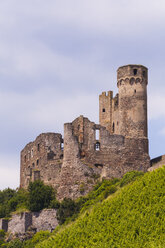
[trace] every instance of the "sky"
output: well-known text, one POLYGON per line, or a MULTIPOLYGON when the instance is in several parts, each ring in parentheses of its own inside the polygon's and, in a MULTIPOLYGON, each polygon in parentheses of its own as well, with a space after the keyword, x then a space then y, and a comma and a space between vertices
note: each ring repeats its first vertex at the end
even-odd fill
POLYGON ((149 68, 148 98, 148 130, 150 146, 150 157, 154 158, 165 153, 165 81, 165 0, 160 0, 54 0, 0 0, 0 7, 0 121, 0 190, 8 187, 15 188, 19 186, 20 152, 26 144, 35 139, 42 132, 58 132, 63 133, 63 124, 72 121, 81 114, 98 124, 98 96, 103 91, 114 90, 114 96, 117 92, 116 79, 116 71, 119 66, 130 64, 141 64, 149 68))

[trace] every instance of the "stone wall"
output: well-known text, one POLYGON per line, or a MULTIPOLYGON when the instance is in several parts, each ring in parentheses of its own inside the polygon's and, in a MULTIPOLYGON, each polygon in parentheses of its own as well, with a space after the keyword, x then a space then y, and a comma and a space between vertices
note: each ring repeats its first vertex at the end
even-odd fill
POLYGON ((24 188, 27 188, 30 181, 34 181, 38 179, 39 179, 43 180, 46 184, 51 185, 56 188, 57 184, 57 179, 60 173, 62 163, 63 159, 63 140, 61 134, 53 133, 43 133, 38 136, 35 141, 28 144, 26 146, 22 151, 21 154, 21 161, 20 182, 20 186, 24 188))
POLYGON ((32 214, 28 212, 24 212, 24 213, 12 215, 12 218, 9 220, 8 225, 8 232, 13 233, 13 234, 16 233, 25 233, 32 224, 32 214))
POLYGON ((18 214, 12 215, 12 217, 9 221, 2 219, 0 219, 0 228, 13 234, 20 233, 18 234, 23 234, 27 231, 28 231, 30 227, 31 227, 37 231, 37 232, 41 230, 47 230, 51 231, 55 229, 58 224, 58 222, 56 216, 56 210, 54 209, 45 209, 39 212, 24 212, 20 214, 18 214))
POLYGON ((111 135, 109 131, 104 127, 100 125, 96 125, 94 122, 90 122, 87 118, 81 116, 71 123, 65 124, 64 131, 64 158, 60 178, 61 184, 57 191, 59 200, 65 197, 77 198, 90 190, 95 182, 94 178, 103 178, 121 177, 127 172, 133 170, 139 170, 146 171, 150 165, 150 159, 148 153, 148 139, 145 138, 141 139, 125 138, 124 136, 115 134, 111 135), (99 130, 99 139, 96 139, 96 130, 99 130), (84 188, 84 192, 82 189, 82 184, 84 188), (81 136, 81 144, 79 141, 81 136))
POLYGON ((58 222, 56 216, 56 210, 54 209, 46 209, 40 212, 36 212, 32 213, 32 221, 33 227, 35 227, 37 232, 41 230, 47 230, 51 231, 55 229, 58 224, 58 222))
POLYGON ((148 170, 148 171, 152 171, 158 168, 163 166, 164 164, 165 166, 165 155, 164 155, 157 157, 151 160, 151 166, 148 170))
POLYGON ((8 229, 8 220, 4 219, 0 219, 0 229, 4 230, 6 233, 8 229))

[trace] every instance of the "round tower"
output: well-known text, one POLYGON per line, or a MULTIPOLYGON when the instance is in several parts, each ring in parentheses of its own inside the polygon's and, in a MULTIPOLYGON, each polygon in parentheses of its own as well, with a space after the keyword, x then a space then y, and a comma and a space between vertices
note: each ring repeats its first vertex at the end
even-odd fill
POLYGON ((117 85, 119 89, 119 133, 127 137, 134 138, 147 138, 148 134, 147 129, 147 95, 148 73, 148 69, 141 65, 127 65, 118 68, 117 73, 117 85))

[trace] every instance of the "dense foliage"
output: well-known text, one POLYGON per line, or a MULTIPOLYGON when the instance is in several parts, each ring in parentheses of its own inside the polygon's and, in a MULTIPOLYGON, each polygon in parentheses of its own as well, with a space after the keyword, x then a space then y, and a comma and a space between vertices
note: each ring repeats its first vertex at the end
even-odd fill
POLYGON ((55 199, 55 193, 52 187, 50 186, 44 185, 44 183, 42 181, 38 180, 34 182, 30 182, 28 189, 29 193, 29 199, 28 206, 29 210, 34 211, 39 211, 45 208, 48 208, 50 204, 51 201, 55 199))
POLYGON ((45 208, 58 208, 60 203, 56 200, 55 195, 54 189, 50 186, 44 185, 45 184, 41 181, 36 181, 34 182, 30 182, 28 189, 29 190, 20 189, 14 190, 9 188, 2 191, 0 191, 0 218, 2 218, 9 217, 12 212, 17 211, 17 212, 26 210, 35 211, 39 211, 45 208))
POLYGON ((9 217, 10 213, 16 210, 17 209, 22 208, 20 209, 26 208, 28 200, 28 192, 22 189, 16 190, 14 190, 9 188, 2 191, 0 191, 0 218, 9 217))
MULTIPOLYGON (((165 167, 156 171, 150 173, 132 172, 126 173, 122 179, 103 180, 103 182, 98 183, 92 191, 86 196, 73 201, 69 199, 65 199, 60 203, 54 198, 50 203, 51 206, 55 206, 58 210, 59 219, 62 223, 65 221, 64 225, 57 227, 53 233, 42 231, 34 235, 32 239, 22 242, 16 239, 16 240, 0 246, 6 248, 15 247, 26 248, 45 248, 49 247, 60 248, 112 248, 165 248, 165 228, 164 224, 165 216, 165 167)), ((1 239, 3 244, 4 232, 1 239)))
POLYGON ((102 202, 98 203, 78 217, 76 221, 66 227, 60 228, 49 239, 37 244, 35 247, 40 248, 53 247, 58 248, 86 248, 84 247, 97 248, 125 248, 161 248, 165 247, 165 227, 164 223, 165 219, 165 167, 156 171, 151 172, 139 177, 130 185, 118 189, 118 190, 113 196, 108 198, 102 202))

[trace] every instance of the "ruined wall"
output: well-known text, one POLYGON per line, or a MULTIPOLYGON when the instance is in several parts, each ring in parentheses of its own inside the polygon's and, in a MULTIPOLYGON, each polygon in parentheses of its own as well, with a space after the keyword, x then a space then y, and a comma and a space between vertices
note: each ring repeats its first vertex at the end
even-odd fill
POLYGON ((112 91, 108 91, 108 93, 104 92, 102 92, 102 93, 99 97, 99 121, 101 125, 106 127, 108 131, 112 133, 112 105, 113 93, 112 91))
POLYGON ((151 166, 148 170, 148 171, 152 171, 160 167, 165 166, 165 155, 164 155, 157 157, 151 160, 151 166))
POLYGON ((95 182, 94 178, 105 177, 103 178, 121 177, 125 173, 132 170, 141 170, 146 171, 150 165, 150 159, 147 152, 148 144, 148 139, 141 139, 125 138, 124 136, 112 134, 104 127, 91 122, 86 118, 81 116, 71 123, 65 124, 64 135, 64 158, 61 173, 61 185, 58 190, 58 195, 59 199, 66 197, 76 198, 81 195, 88 192, 92 187, 95 182), (96 139, 96 130, 99 130, 99 139, 96 139), (82 184, 84 187, 84 192, 81 191, 82 184), (81 136, 81 144, 79 141, 81 136))
POLYGON ((106 92, 102 92, 102 93, 99 97, 99 121, 100 125, 106 127, 107 130, 112 134, 119 134, 119 107, 118 109, 119 103, 119 96, 117 93, 115 97, 113 97, 113 92, 111 91, 106 92))
POLYGON ((15 233, 25 233, 32 224, 32 217, 31 213, 27 212, 23 212, 23 213, 16 215, 18 214, 13 215, 11 219, 9 220, 8 225, 8 232, 10 232, 14 234, 15 233))
POLYGON ((39 212, 33 212, 32 215, 32 223, 33 227, 35 227, 37 232, 43 230, 43 231, 47 230, 51 231, 55 229, 58 224, 58 222, 56 216, 56 210, 54 209, 45 209, 39 212))
POLYGON ((30 181, 34 181, 38 179, 42 180, 47 184, 51 185, 56 188, 57 186, 58 177, 60 173, 62 163, 63 159, 63 140, 61 134, 53 133, 43 133, 38 136, 35 141, 28 144, 26 146, 21 152, 21 161, 20 182, 20 186, 24 188, 27 188, 30 181))
POLYGON ((24 212, 20 214, 16 214, 12 215, 11 219, 9 220, 0 219, 0 229, 2 229, 11 233, 14 234, 18 233, 19 234, 23 234, 28 231, 31 227, 36 230, 36 232, 43 230, 47 230, 51 231, 55 229, 58 224, 58 222, 56 216, 56 210, 54 209, 45 209, 39 212, 24 212))
POLYGON ((0 219, 0 230, 4 230, 6 233, 8 229, 8 220, 6 219, 0 219))

